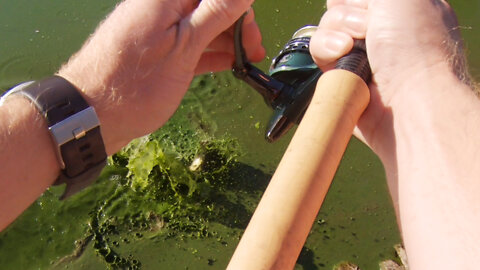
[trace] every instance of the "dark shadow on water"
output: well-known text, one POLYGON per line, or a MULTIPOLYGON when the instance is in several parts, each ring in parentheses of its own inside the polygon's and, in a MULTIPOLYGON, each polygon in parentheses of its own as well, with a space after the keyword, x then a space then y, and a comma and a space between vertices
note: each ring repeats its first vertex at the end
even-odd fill
POLYGON ((213 222, 216 222, 232 228, 245 229, 260 198, 268 184, 272 176, 260 170, 246 164, 238 163, 229 173, 226 183, 214 191, 212 203, 219 208, 219 211, 214 211, 215 215, 209 215, 208 219, 213 222))
POLYGON ((314 257, 315 255, 313 251, 305 247, 303 247, 297 261, 297 265, 301 265, 303 268, 303 270, 317 270, 319 269, 316 264, 315 266, 314 260, 315 262, 314 257))

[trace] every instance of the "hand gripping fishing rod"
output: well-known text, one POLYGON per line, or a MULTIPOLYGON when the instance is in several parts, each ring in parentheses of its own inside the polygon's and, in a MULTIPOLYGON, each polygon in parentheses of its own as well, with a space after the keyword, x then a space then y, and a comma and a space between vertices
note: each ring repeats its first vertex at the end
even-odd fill
POLYGON ((367 86, 371 76, 371 72, 367 58, 364 41, 355 41, 355 46, 349 54, 338 60, 336 68, 325 73, 318 79, 313 96, 302 120, 263 196, 227 268, 231 270, 293 269, 311 228, 325 197, 357 121, 369 103, 370 94, 367 86))

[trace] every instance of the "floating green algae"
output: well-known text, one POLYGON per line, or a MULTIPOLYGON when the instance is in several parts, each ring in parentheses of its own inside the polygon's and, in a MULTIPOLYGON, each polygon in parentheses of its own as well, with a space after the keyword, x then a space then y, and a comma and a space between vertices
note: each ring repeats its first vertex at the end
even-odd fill
MULTIPOLYGON (((227 210, 232 204, 223 194, 227 189, 235 186, 232 172, 237 166, 238 146, 235 140, 227 138, 214 138, 199 130, 194 130, 175 123, 147 136, 135 140, 110 159, 110 166, 116 168, 117 173, 109 177, 118 183, 109 198, 100 201, 90 214, 88 234, 79 242, 84 243, 91 241, 96 252, 110 268, 135 269, 141 267, 141 262, 132 255, 122 255, 117 248, 121 245, 129 243, 129 237, 142 238, 146 233, 149 239, 160 237, 177 237, 200 238, 213 237, 217 234, 209 230, 208 223, 213 220, 230 226, 240 222, 236 213, 227 210), (118 236, 126 232, 130 236, 120 240, 118 236)), ((241 221, 242 227, 248 219, 244 218, 241 221)), ((212 264, 216 260, 211 259, 208 264, 212 264)))
MULTIPOLYGON (((76 264, 92 256, 98 261, 94 265, 102 264, 111 268, 133 269, 142 267, 144 261, 137 256, 138 244, 147 242, 159 246, 170 239, 181 242, 187 239, 209 239, 222 247, 232 241, 238 241, 239 231, 245 227, 269 176, 238 161, 241 152, 237 140, 227 136, 213 137, 210 132, 216 128, 202 112, 197 103, 193 102, 182 107, 177 115, 159 131, 135 140, 109 159, 109 165, 95 184, 67 201, 61 202, 57 200, 62 188, 54 187, 49 190, 11 226, 0 234, 0 263, 9 269, 20 265, 22 269, 73 266, 82 268, 76 264), (30 239, 37 240, 28 244, 21 245, 21 249, 35 255, 33 260, 24 260, 7 248, 30 239), (225 231, 229 228, 230 232, 220 234, 213 227, 225 231), (10 260, 15 257, 21 260, 10 260)), ((219 259, 210 255, 205 265, 211 266, 217 263, 219 259)), ((192 252, 193 257, 202 257, 202 252, 192 252)))
MULTIPOLYGON (((208 115, 218 110, 199 98, 199 91, 203 97, 214 90, 210 95, 231 95, 228 88, 217 87, 218 81, 230 81, 231 74, 218 74, 214 79, 207 76, 198 78, 174 117, 160 131, 136 140, 110 159, 110 164, 96 184, 64 203, 57 200, 62 188, 53 188, 46 192, 19 220, 0 235, 0 263, 8 268, 39 269, 95 269, 108 267, 114 269, 156 268, 169 269, 224 269, 271 176, 263 171, 241 162, 245 149, 233 135, 214 135, 218 128, 208 115), (28 260, 7 248, 15 245, 23 254, 33 254, 28 260)), ((378 265, 379 260, 395 257, 392 245, 399 242, 395 227, 391 227, 391 213, 385 186, 381 179, 381 166, 364 147, 356 141, 352 141, 305 247, 300 255, 296 269, 329 269, 339 261, 348 260, 358 264, 365 270, 370 265, 378 265)))

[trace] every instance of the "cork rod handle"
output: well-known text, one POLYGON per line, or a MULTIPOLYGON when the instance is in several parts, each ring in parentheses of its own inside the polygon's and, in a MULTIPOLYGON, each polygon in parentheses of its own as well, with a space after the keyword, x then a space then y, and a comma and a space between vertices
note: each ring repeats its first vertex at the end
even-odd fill
POLYGON ((370 96, 368 86, 362 78, 351 71, 340 69, 335 69, 325 73, 320 77, 312 100, 269 185, 266 190, 234 254, 227 268, 230 270, 293 269, 310 230, 325 197, 351 136, 356 123, 368 104, 370 96))

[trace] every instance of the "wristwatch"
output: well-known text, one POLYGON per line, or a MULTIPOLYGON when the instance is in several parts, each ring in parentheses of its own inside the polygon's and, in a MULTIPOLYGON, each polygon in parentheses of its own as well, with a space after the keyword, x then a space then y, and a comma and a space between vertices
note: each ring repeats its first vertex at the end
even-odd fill
POLYGON ((105 165, 107 156, 100 128, 100 123, 94 108, 90 106, 75 87, 65 79, 59 76, 53 76, 42 80, 23 83, 13 88, 2 97, 0 104, 10 95, 22 95, 30 100, 37 108, 45 118, 53 141, 62 170, 54 185, 66 184, 66 188, 60 199, 66 199, 94 182, 105 165))

